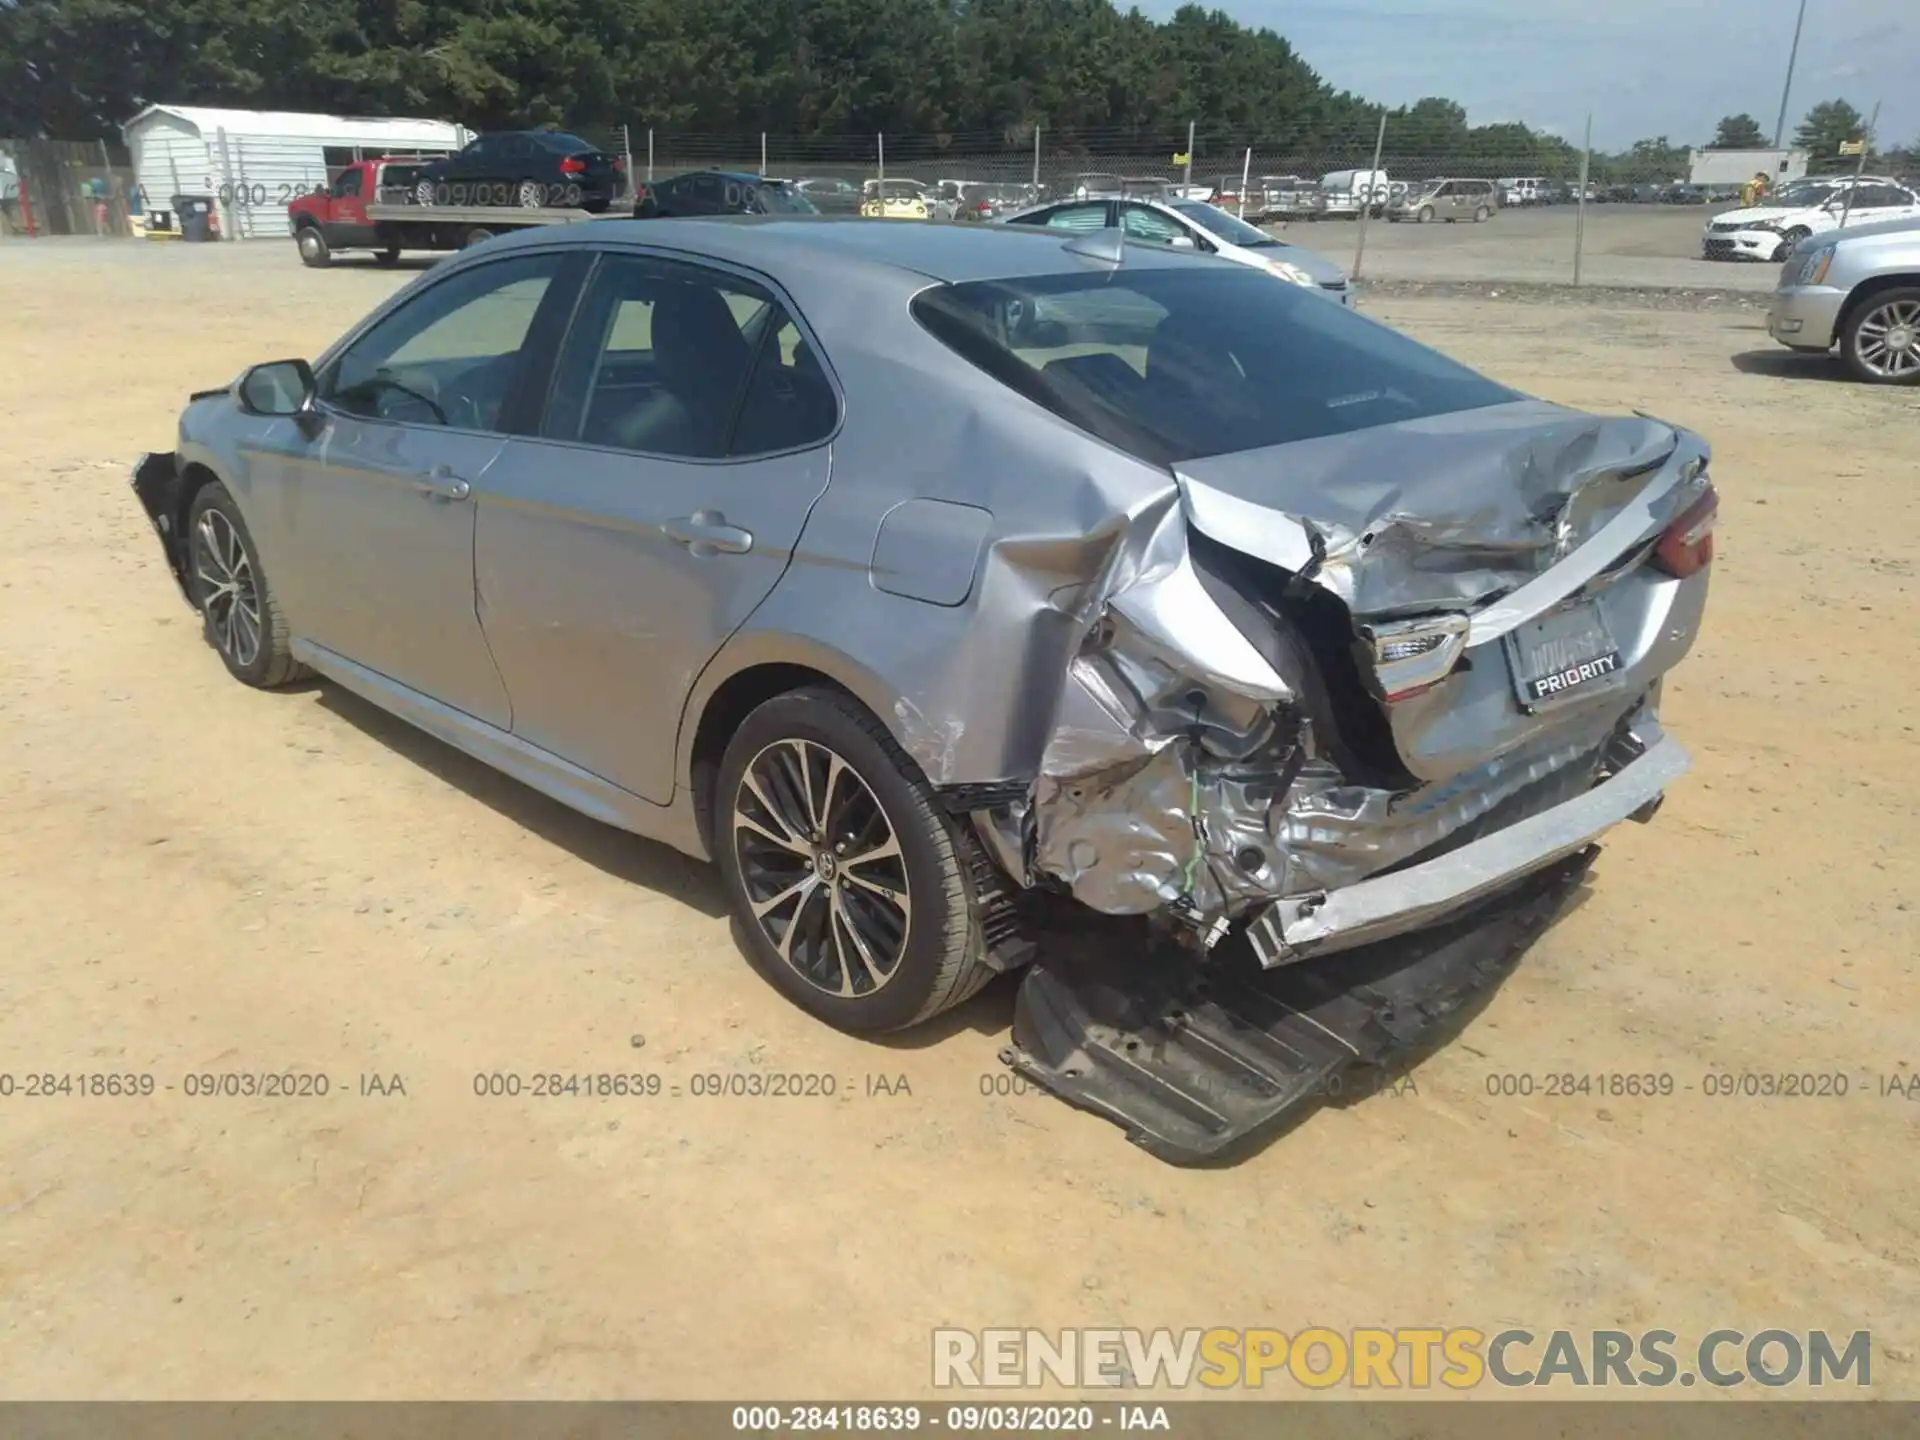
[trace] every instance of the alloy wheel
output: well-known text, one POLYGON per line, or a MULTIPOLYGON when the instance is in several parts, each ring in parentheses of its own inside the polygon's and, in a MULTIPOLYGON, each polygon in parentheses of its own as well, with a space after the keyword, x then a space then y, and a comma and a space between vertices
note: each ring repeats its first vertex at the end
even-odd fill
POLYGON ((310 228, 302 231, 298 244, 301 254, 309 260, 316 259, 319 253, 319 236, 310 228))
POLYGON ((261 610, 254 563, 237 528, 227 516, 215 508, 204 511, 195 528, 193 548, 195 574, 201 607, 209 632, 217 647, 234 665, 245 669, 259 656, 262 632, 261 610))
POLYGON ((518 187, 516 199, 521 208, 541 208, 544 198, 544 189, 539 183, 532 181, 523 181, 518 187))
POLYGON ((415 191, 415 199, 417 204, 424 206, 430 206, 434 204, 436 199, 436 187, 432 181, 424 179, 418 182, 415 191))
POLYGON ((1920 374, 1920 300, 1895 299, 1878 306, 1862 318, 1855 331, 1855 351, 1861 366, 1875 375, 1888 380, 1906 380, 1920 374))
POLYGON ((909 939, 912 911, 904 854, 892 824, 870 786, 842 756, 816 741, 787 737, 766 746, 746 765, 733 803, 732 840, 749 909, 777 955, 810 985, 836 998, 862 998, 876 993, 897 974, 909 939))

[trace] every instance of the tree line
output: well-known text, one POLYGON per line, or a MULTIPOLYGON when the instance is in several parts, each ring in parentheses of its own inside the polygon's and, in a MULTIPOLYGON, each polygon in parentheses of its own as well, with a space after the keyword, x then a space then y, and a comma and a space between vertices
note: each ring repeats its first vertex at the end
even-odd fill
MULTIPOLYGON (((1375 135, 1381 108, 1322 79, 1281 35, 1192 4, 1160 22, 1102 0, 101 0, 0 0, 0 136, 117 140, 120 125, 150 102, 454 119, 477 131, 549 124, 588 130, 629 125, 682 133, 831 139, 884 133, 1022 146, 1041 125, 1051 147, 1164 149, 1196 121, 1201 148, 1218 156, 1248 145, 1305 156, 1365 153, 1375 135)), ((1471 126, 1458 103, 1432 97, 1388 111, 1389 154, 1396 160, 1478 161, 1561 178, 1578 172, 1579 152, 1563 139, 1517 124, 1471 126)), ((1684 171, 1684 151, 1661 138, 1595 161, 1598 179, 1658 166, 1684 171)))

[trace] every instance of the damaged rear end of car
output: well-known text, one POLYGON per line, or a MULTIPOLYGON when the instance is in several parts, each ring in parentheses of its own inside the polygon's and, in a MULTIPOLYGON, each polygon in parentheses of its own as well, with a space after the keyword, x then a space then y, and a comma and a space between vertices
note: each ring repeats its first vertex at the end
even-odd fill
POLYGON ((1716 499, 1701 438, 1646 416, 1596 417, 1519 395, 1357 315, 1291 310, 1284 328, 1259 311, 1282 298, 1241 287, 1223 307, 1214 274, 1116 269, 1099 284, 1003 286, 941 300, 932 328, 1065 419, 1166 472, 1166 488, 1126 517, 1095 580, 1063 599, 1080 639, 1062 676, 1052 728, 1024 799, 973 815, 984 844, 1016 881, 1108 916, 1142 917, 1205 964, 1160 961, 1156 970, 1043 956, 1025 980, 1009 1062, 1070 1100, 1126 1123, 1135 1139, 1175 1160, 1212 1154, 1312 1095, 1345 1065, 1376 1064, 1417 1041, 1406 1015, 1449 1013, 1525 949, 1612 825, 1650 816, 1689 760, 1660 724, 1661 679, 1694 643, 1705 604, 1716 499))

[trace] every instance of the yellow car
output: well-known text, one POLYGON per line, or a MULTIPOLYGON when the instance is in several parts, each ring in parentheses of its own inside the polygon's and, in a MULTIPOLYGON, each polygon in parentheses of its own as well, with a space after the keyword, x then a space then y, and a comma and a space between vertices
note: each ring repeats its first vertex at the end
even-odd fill
POLYGON ((926 187, 917 181, 910 180, 866 181, 860 211, 862 217, 886 219, 928 219, 930 213, 926 187))

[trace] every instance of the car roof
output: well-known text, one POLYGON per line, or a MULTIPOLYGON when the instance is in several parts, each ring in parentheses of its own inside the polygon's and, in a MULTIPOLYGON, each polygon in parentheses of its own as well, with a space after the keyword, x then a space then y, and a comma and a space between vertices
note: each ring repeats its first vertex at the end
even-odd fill
MULTIPOLYGON (((852 265, 954 283, 1029 275, 1071 273, 1093 263, 1066 250, 1067 243, 1086 234, 994 224, 867 220, 847 216, 809 216, 689 217, 645 220, 609 219, 519 231, 488 242, 490 251, 553 243, 587 245, 630 242, 777 272, 785 268, 838 270, 852 265)), ((1123 268, 1186 268, 1222 264, 1211 257, 1149 245, 1126 246, 1123 268)))

